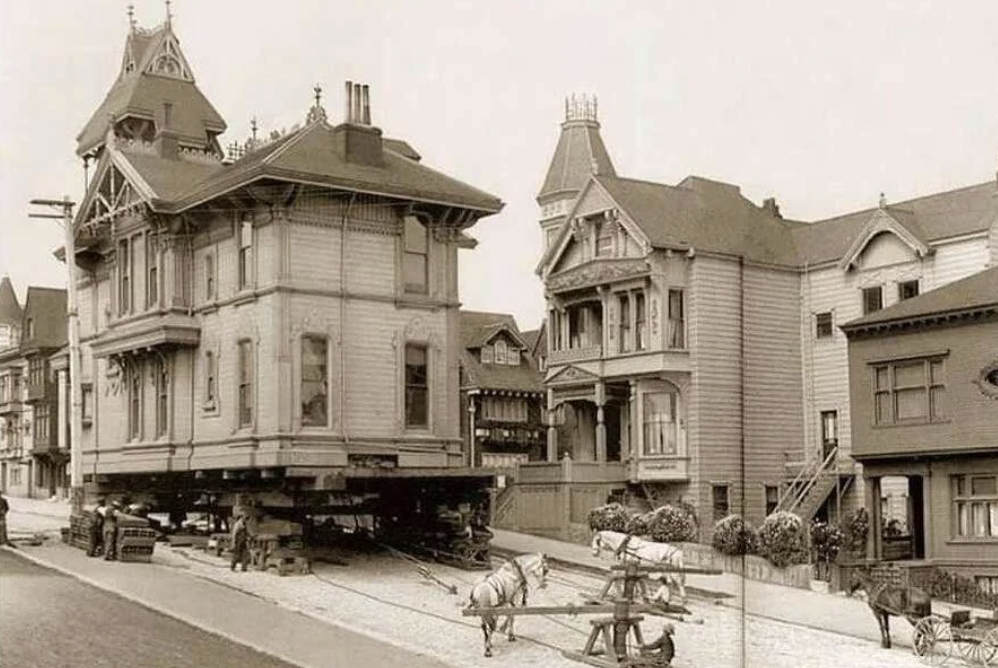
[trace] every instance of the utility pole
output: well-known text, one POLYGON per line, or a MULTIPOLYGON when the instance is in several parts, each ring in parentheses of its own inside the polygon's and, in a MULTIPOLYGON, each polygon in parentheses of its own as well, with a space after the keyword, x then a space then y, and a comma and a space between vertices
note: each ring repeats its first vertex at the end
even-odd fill
POLYGON ((81 513, 84 500, 81 433, 82 429, 82 393, 79 324, 76 278, 76 269, 75 236, 73 226, 73 209, 75 205, 67 195, 60 200, 32 199, 30 203, 36 206, 44 206, 62 210, 59 214, 31 213, 29 217, 62 220, 65 239, 64 252, 68 275, 68 287, 67 291, 69 356, 71 398, 69 414, 70 430, 71 500, 71 511, 75 516, 81 513))

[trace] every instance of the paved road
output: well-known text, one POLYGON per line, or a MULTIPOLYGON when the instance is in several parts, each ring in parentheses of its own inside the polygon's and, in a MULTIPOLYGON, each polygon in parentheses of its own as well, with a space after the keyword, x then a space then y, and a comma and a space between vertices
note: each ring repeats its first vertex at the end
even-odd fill
POLYGON ((182 623, 53 571, 41 568, 6 551, 0 552, 0 664, 11 667, 62 668, 66 666, 176 668, 214 666, 228 668, 294 668, 288 664, 182 623))

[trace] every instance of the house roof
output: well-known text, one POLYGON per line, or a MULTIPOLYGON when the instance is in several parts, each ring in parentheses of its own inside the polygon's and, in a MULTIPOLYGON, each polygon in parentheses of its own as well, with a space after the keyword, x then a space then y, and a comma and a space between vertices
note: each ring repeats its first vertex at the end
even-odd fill
MULTIPOLYGON (((895 220, 909 230, 914 237, 929 242, 987 230, 998 214, 998 200, 995 181, 987 182, 895 203, 885 208, 895 220)), ((872 208, 793 227, 792 233, 802 263, 814 264, 838 260, 843 257, 878 209, 872 208)))
POLYGON ((541 392, 543 388, 542 378, 531 355, 521 355, 520 364, 515 366, 496 364, 482 364, 477 351, 503 330, 521 345, 527 345, 519 331, 512 315, 507 314, 461 310, 459 314, 460 335, 462 347, 460 357, 467 381, 467 387, 480 389, 528 392, 541 392))
POLYGON ((11 282, 9 276, 5 275, 0 280, 0 323, 20 327, 22 319, 22 310, 19 303, 11 282))
MULTIPOLYGON (((334 128, 323 120, 318 120, 291 133, 231 164, 218 167, 182 191, 166 209, 176 213, 255 181, 265 178, 324 185, 362 192, 462 207, 488 213, 498 212, 504 205, 498 198, 435 170, 403 154, 408 144, 393 139, 384 153, 383 164, 376 166, 349 161, 343 155, 336 135, 342 126, 334 128)), ((180 191, 184 185, 176 183, 178 177, 167 174, 161 180, 171 183, 174 191, 180 191)))
POLYGON ((579 192, 593 174, 600 174, 614 176, 616 172, 599 132, 600 125, 597 121, 589 119, 576 119, 564 121, 555 151, 542 187, 537 196, 537 200, 542 204, 559 195, 569 195, 579 192))
POLYGON ((152 31, 133 30, 127 37, 121 72, 104 99, 77 137, 77 154, 83 156, 104 143, 110 117, 119 120, 131 116, 153 119, 158 130, 163 127, 164 102, 172 104, 169 130, 175 132, 180 142, 205 147, 209 142, 208 130, 218 135, 226 129, 225 121, 196 85, 192 75, 188 78, 176 78, 147 71, 151 60, 168 40, 179 43, 168 22, 152 31), (131 70, 125 69, 131 59, 129 54, 134 57, 134 66, 131 70))
POLYGON ((593 177, 643 232, 654 248, 687 248, 744 256, 760 262, 796 265, 796 251, 789 230, 794 227, 743 197, 737 186, 693 176, 688 177, 676 186, 598 174, 593 177))
POLYGON ((28 287, 23 315, 25 326, 28 319, 33 319, 34 336, 30 336, 27 326, 22 327, 21 351, 39 348, 59 348, 67 344, 67 292, 63 289, 36 287, 28 287))
POLYGON ((842 329, 847 332, 876 325, 885 325, 907 321, 917 320, 983 309, 998 310, 998 265, 980 272, 888 307, 842 325, 842 329))

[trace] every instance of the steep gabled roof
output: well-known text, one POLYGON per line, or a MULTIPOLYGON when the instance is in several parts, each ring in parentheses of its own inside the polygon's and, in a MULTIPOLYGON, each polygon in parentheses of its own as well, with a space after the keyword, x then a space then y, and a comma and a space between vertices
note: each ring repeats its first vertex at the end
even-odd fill
POLYGON ((158 129, 163 127, 163 105, 167 102, 171 104, 170 128, 182 143, 205 147, 209 142, 208 130, 219 135, 226 127, 224 120, 198 88, 185 58, 179 50, 179 42, 168 23, 152 31, 132 30, 127 40, 120 73, 105 98, 77 137, 77 155, 82 156, 104 144, 110 117, 119 120, 131 116, 155 120, 158 129), (175 59, 181 68, 176 76, 169 76, 153 71, 154 59, 164 54, 175 59))
POLYGON ((528 392, 539 392, 543 390, 542 377, 537 369, 526 342, 520 333, 512 315, 507 314, 461 310, 459 314, 461 345, 460 359, 466 378, 466 388, 528 392), (514 366, 499 364, 482 364, 478 350, 501 332, 518 343, 529 354, 520 356, 520 363, 514 366))
MULTIPOLYGON (((998 200, 995 181, 991 181, 896 203, 887 207, 894 217, 906 227, 917 232, 928 242, 986 231, 998 213, 998 200)), ((793 235, 802 263, 815 264, 840 260, 860 235, 877 210, 873 208, 794 227, 793 235)))
POLYGON ((67 292, 63 289, 36 287, 28 287, 24 309, 21 345, 21 351, 32 350, 38 348, 59 348, 67 344, 67 292), (33 320, 33 337, 27 325, 29 319, 33 320))
POLYGON ((462 349, 476 349, 487 343, 489 339, 501 330, 505 329, 512 334, 517 341, 525 344, 521 336, 514 318, 511 314, 461 310, 459 314, 459 326, 462 349))
POLYGON ((611 176, 599 175, 593 177, 645 235, 653 247, 697 250, 744 256, 759 262, 796 266, 796 253, 789 230, 792 226, 744 198, 737 186, 697 177, 688 177, 676 186, 611 176))
POLYGON ((0 324, 5 324, 13 326, 20 327, 22 319, 22 310, 11 282, 9 276, 5 275, 0 280, 0 324))
POLYGON ((468 208, 487 213, 497 213, 504 206, 498 198, 442 173, 392 150, 383 151, 383 163, 377 166, 348 161, 341 152, 337 134, 340 129, 331 126, 322 119, 289 134, 232 164, 221 167, 176 198, 166 210, 177 213, 263 178, 329 186, 367 193, 468 208))
POLYGON ((593 174, 615 176, 616 172, 599 132, 600 124, 594 119, 573 119, 564 122, 555 151, 542 187, 537 196, 537 201, 542 204, 559 196, 571 195, 579 192, 593 174))
POLYGON ((963 312, 985 309, 998 311, 998 266, 996 266, 898 303, 842 325, 844 331, 849 332, 869 327, 955 314, 963 312))

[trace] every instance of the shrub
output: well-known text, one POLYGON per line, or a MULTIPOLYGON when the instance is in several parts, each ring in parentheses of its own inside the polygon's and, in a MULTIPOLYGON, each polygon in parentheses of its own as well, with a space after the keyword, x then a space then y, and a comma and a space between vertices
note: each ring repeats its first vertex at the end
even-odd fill
POLYGON ((653 540, 659 542, 687 542, 696 540, 698 531, 695 518, 686 508, 676 505, 666 504, 643 516, 642 520, 647 523, 648 533, 653 540))
POLYGON ((892 518, 883 526, 882 535, 885 538, 897 538, 903 536, 904 534, 903 526, 900 520, 892 518))
POLYGON ((757 546, 757 538, 755 529, 748 523, 743 520, 741 516, 734 514, 723 518, 715 524, 712 543, 714 548, 719 552, 726 555, 742 555, 755 553, 757 546))
POLYGON ((759 543, 759 554, 767 559, 775 566, 779 568, 794 564, 803 563, 807 560, 806 543, 802 521, 798 516, 788 512, 780 511, 772 514, 766 518, 758 533, 759 543))
POLYGON ((624 532, 629 518, 630 514, 625 507, 618 503, 612 503, 594 508, 589 512, 588 519, 589 528, 593 531, 611 531, 624 532))
POLYGON ((836 559, 844 543, 844 534, 838 527, 815 519, 810 528, 811 544, 815 562, 818 566, 818 574, 820 578, 826 579, 830 576, 828 565, 836 559))
POLYGON ((644 536, 650 534, 649 522, 653 513, 646 513, 644 514, 634 514, 629 517, 625 525, 625 532, 632 535, 639 536, 644 536))
POLYGON ((846 516, 841 525, 844 540, 843 543, 843 549, 847 552, 854 555, 860 555, 865 553, 868 534, 869 532, 869 516, 865 508, 859 508, 846 516))

